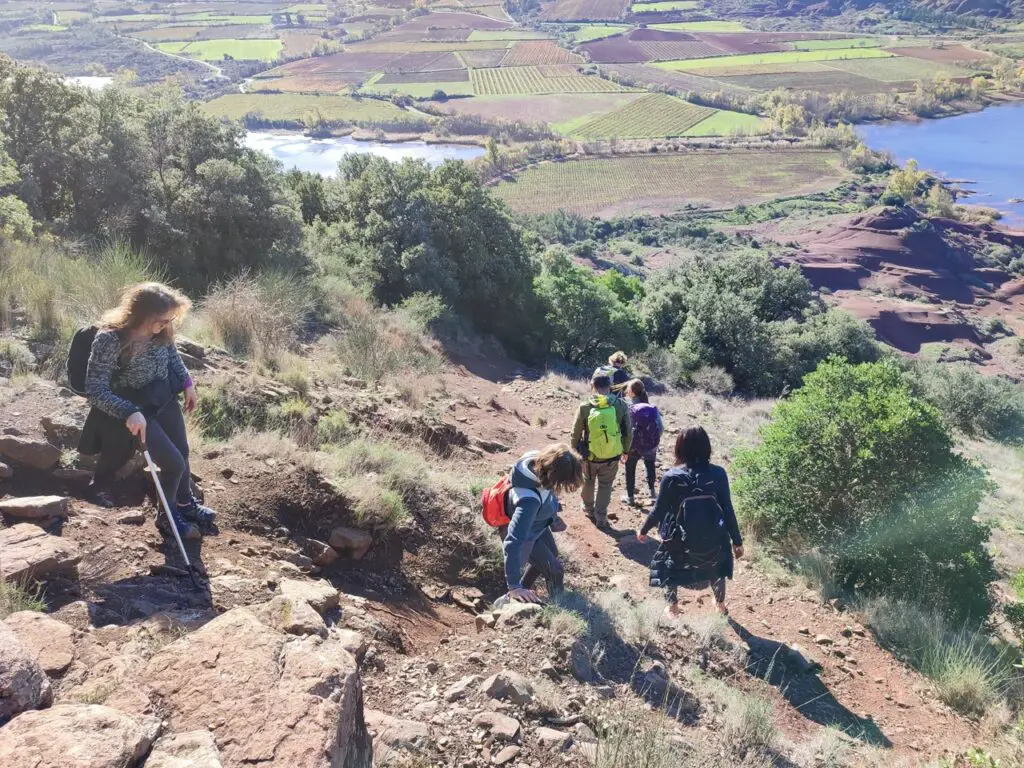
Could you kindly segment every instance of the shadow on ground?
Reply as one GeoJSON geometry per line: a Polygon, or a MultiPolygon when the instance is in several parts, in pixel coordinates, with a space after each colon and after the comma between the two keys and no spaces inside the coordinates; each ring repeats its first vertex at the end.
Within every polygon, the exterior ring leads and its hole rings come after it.
{"type": "Polygon", "coordinates": [[[892,743],[872,719],[859,717],[840,703],[816,674],[810,671],[799,672],[793,671],[793,651],[785,644],[755,635],[731,617],[729,623],[738,636],[750,646],[748,657],[748,671],[753,675],[761,678],[776,688],[789,703],[807,719],[824,726],[835,726],[851,737],[875,746],[891,747],[892,743]]]}

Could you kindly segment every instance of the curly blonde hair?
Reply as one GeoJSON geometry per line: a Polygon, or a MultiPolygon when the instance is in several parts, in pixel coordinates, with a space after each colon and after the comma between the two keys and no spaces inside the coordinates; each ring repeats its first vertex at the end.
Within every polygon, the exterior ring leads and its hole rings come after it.
{"type": "MultiPolygon", "coordinates": [[[[120,304],[103,315],[100,325],[103,329],[119,331],[132,331],[148,321],[172,311],[177,311],[176,320],[180,320],[191,307],[191,301],[181,292],[164,284],[156,282],[149,282],[135,285],[125,290],[121,297],[120,304]]],[[[168,323],[156,338],[163,343],[172,343],[174,336],[174,323],[168,323]]]]}
{"type": "Polygon", "coordinates": [[[563,492],[573,492],[581,486],[583,481],[583,461],[581,456],[564,443],[554,443],[542,449],[534,460],[534,469],[541,487],[558,493],[563,492]]]}
{"type": "Polygon", "coordinates": [[[624,366],[628,361],[627,354],[620,350],[615,352],[609,357],[608,362],[611,365],[618,367],[624,366]]]}

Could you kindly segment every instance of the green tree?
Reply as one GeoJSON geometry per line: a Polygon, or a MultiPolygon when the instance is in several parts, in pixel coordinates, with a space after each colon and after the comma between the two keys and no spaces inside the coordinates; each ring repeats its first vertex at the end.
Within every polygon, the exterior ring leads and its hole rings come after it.
{"type": "Polygon", "coordinates": [[[902,169],[893,170],[886,190],[897,195],[909,204],[916,198],[918,189],[928,175],[925,171],[920,171],[916,160],[910,159],[902,169]]]}
{"type": "Polygon", "coordinates": [[[609,353],[617,349],[631,351],[642,347],[644,342],[639,320],[632,308],[621,301],[614,291],[605,284],[595,279],[592,271],[574,264],[566,250],[560,246],[554,246],[544,254],[542,271],[535,281],[537,294],[545,304],[552,350],[572,364],[579,365],[595,363],[606,358],[609,353]]]}
{"type": "Polygon", "coordinates": [[[854,365],[831,359],[805,378],[804,386],[776,406],[771,420],[760,430],[761,445],[740,453],[735,464],[739,515],[761,540],[794,549],[817,548],[825,555],[836,578],[846,590],[905,595],[917,592],[931,604],[941,606],[957,617],[988,615],[987,584],[995,577],[985,545],[990,530],[974,518],[990,485],[983,470],[955,451],[953,439],[937,410],[912,394],[897,363],[891,361],[854,365]]]}

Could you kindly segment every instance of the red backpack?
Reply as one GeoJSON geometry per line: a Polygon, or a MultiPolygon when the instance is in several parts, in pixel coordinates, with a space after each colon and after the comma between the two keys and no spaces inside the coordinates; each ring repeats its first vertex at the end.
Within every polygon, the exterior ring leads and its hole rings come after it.
{"type": "Polygon", "coordinates": [[[506,497],[508,492],[512,487],[510,477],[507,473],[492,486],[484,489],[482,493],[482,513],[485,523],[492,527],[501,527],[509,524],[510,520],[506,511],[506,497]]]}

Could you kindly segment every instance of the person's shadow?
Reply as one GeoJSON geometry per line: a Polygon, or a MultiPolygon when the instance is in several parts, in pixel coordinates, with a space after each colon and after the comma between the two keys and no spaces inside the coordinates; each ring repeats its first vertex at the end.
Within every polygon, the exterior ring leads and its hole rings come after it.
{"type": "Polygon", "coordinates": [[[749,673],[761,678],[776,688],[791,705],[806,718],[821,725],[837,727],[851,737],[876,746],[891,747],[892,743],[871,718],[861,718],[838,702],[814,671],[800,669],[802,664],[796,663],[792,650],[782,643],[755,635],[731,617],[728,622],[738,636],[749,645],[748,666],[749,673]]]}

